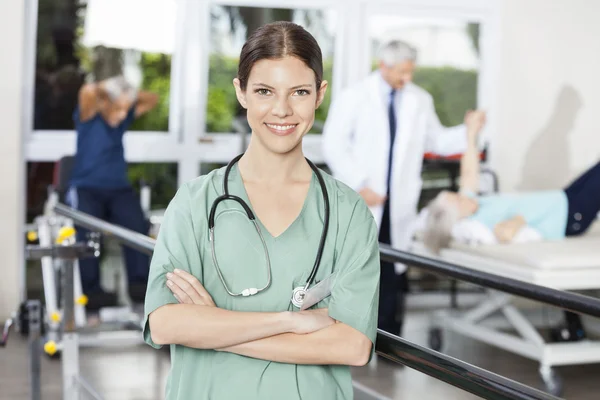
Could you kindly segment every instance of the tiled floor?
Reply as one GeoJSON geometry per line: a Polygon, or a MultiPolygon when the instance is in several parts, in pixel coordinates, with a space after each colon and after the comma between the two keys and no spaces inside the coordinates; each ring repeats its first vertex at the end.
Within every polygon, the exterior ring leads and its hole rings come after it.
{"type": "MultiPolygon", "coordinates": [[[[84,376],[105,399],[116,400],[158,400],[163,398],[164,384],[169,367],[168,353],[153,350],[146,346],[124,348],[87,348],[81,350],[81,369],[84,376]]],[[[420,399],[470,400],[476,397],[413,370],[384,363],[375,358],[367,367],[353,369],[353,376],[359,387],[366,387],[379,394],[379,398],[400,399],[420,399]]],[[[537,372],[538,365],[534,362],[456,335],[449,334],[444,338],[448,341],[447,354],[504,376],[538,388],[542,388],[537,372]]],[[[29,398],[28,364],[27,341],[15,334],[11,339],[7,348],[0,349],[0,400],[25,400],[29,398]]],[[[563,377],[565,386],[564,398],[579,400],[596,400],[600,398],[600,364],[594,365],[557,368],[563,377]]],[[[61,400],[61,361],[42,358],[42,399],[47,400],[61,400]]],[[[421,312],[408,314],[406,336],[411,341],[425,345],[427,336],[427,316],[421,312]]]]}

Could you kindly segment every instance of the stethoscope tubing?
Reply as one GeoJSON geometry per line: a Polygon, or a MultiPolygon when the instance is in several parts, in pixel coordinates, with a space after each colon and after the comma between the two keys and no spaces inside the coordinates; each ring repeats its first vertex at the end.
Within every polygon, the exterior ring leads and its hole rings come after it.
{"type": "MultiPolygon", "coordinates": [[[[241,158],[244,154],[243,152],[230,161],[225,170],[223,181],[223,194],[215,199],[212,204],[209,216],[209,239],[211,243],[211,247],[212,257],[220,279],[229,295],[234,296],[245,296],[255,294],[269,287],[271,283],[271,267],[266,244],[255,216],[248,204],[242,199],[237,196],[229,194],[229,175],[232,168],[241,158]],[[227,200],[231,200],[236,202],[241,205],[248,217],[253,223],[258,232],[264,247],[267,260],[268,270],[268,277],[267,284],[261,289],[252,288],[243,290],[244,292],[237,294],[230,291],[226,284],[216,258],[214,233],[216,210],[219,203],[227,200]],[[251,292],[245,291],[251,290],[251,292]]],[[[318,169],[309,159],[305,158],[310,167],[317,177],[322,192],[324,205],[324,222],[319,244],[314,264],[308,277],[304,287],[300,287],[295,290],[301,290],[303,295],[313,283],[316,277],[322,257],[329,226],[330,208],[329,198],[326,186],[323,178],[318,169]]]]}

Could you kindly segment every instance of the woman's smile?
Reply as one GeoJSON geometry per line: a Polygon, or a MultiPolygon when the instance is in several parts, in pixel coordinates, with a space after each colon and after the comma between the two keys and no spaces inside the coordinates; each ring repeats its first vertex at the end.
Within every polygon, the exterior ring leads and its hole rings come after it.
{"type": "Polygon", "coordinates": [[[294,133],[298,124],[279,124],[265,123],[265,124],[270,131],[276,135],[281,136],[286,136],[291,134],[294,133]]]}

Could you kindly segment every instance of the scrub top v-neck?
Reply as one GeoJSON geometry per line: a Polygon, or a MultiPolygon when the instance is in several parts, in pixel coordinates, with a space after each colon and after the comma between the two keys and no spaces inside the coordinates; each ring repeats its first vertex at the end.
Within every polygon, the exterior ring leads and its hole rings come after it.
{"type": "MultiPolygon", "coordinates": [[[[155,348],[161,347],[152,342],[147,318],[150,313],[163,305],[178,303],[166,286],[166,273],[176,268],[185,270],[197,277],[212,297],[217,307],[235,311],[272,312],[297,311],[290,301],[293,288],[304,285],[314,263],[323,225],[323,197],[314,173],[301,211],[292,223],[280,234],[275,237],[258,221],[267,248],[271,266],[271,284],[266,290],[250,297],[233,297],[226,292],[215,267],[208,238],[208,217],[212,203],[222,192],[224,167],[183,185],[167,208],[159,234],[151,265],[145,308],[144,339],[155,348]]],[[[172,345],[172,367],[167,381],[166,399],[228,399],[243,398],[247,400],[273,398],[298,399],[352,399],[352,387],[349,367],[338,365],[302,365],[279,363],[232,354],[172,345]]],[[[313,307],[328,308],[331,317],[362,332],[375,344],[379,282],[379,251],[376,225],[368,208],[356,193],[324,172],[321,171],[329,194],[330,206],[330,225],[316,282],[336,272],[331,295],[313,307]]],[[[215,219],[215,254],[224,279],[232,292],[236,293],[250,287],[262,288],[268,280],[266,257],[260,237],[239,204],[231,201],[220,202],[215,219]]],[[[240,197],[251,207],[239,170],[234,165],[229,176],[229,192],[240,197]]]]}
{"type": "Polygon", "coordinates": [[[312,171],[311,179],[306,197],[303,202],[301,210],[291,223],[286,227],[284,231],[277,235],[273,235],[260,220],[260,216],[257,215],[249,198],[249,196],[242,179],[236,164],[235,164],[230,172],[230,185],[235,186],[236,192],[231,192],[232,186],[230,186],[230,194],[234,194],[240,197],[251,209],[261,229],[264,238],[268,237],[273,240],[276,241],[294,227],[302,217],[306,208],[310,203],[311,195],[322,196],[316,175],[312,171]],[[312,192],[317,191],[317,194],[312,192]]]}

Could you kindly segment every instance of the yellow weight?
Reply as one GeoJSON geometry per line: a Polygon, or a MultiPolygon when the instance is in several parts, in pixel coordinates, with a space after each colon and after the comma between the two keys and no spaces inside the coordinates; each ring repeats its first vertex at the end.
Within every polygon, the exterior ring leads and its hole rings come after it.
{"type": "Polygon", "coordinates": [[[44,346],[44,350],[48,355],[53,356],[57,351],[57,346],[55,342],[53,341],[48,341],[44,346]]]}
{"type": "Polygon", "coordinates": [[[52,314],[51,312],[50,319],[54,322],[60,322],[61,318],[60,314],[57,312],[53,312],[52,314]]]}
{"type": "Polygon", "coordinates": [[[85,295],[81,295],[76,299],[76,303],[79,305],[86,306],[88,303],[88,297],[85,295]]]}
{"type": "Polygon", "coordinates": [[[31,242],[36,241],[38,238],[37,232],[33,231],[29,231],[27,234],[27,240],[31,242]]]}
{"type": "Polygon", "coordinates": [[[63,241],[70,238],[76,234],[76,230],[72,227],[64,227],[59,230],[57,239],[56,240],[57,244],[61,244],[63,241]]]}

